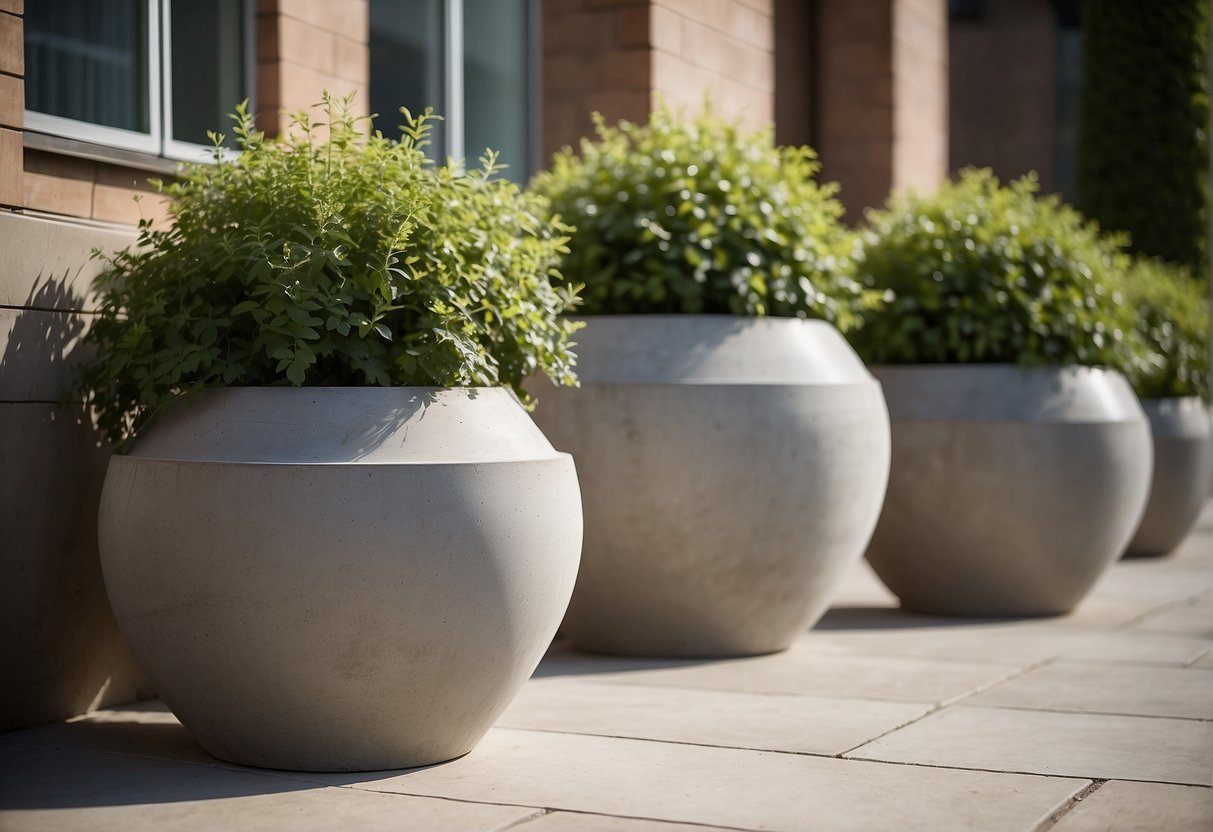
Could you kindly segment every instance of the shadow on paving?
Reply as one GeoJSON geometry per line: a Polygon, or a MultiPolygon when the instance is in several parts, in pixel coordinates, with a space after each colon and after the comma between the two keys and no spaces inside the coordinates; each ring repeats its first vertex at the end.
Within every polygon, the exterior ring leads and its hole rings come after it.
{"type": "Polygon", "coordinates": [[[0,811],[160,804],[259,797],[315,790],[345,783],[361,783],[423,771],[435,765],[378,772],[317,773],[251,768],[225,762],[208,754],[160,702],[146,702],[114,709],[98,718],[58,724],[5,735],[0,747],[0,811]]]}
{"type": "MultiPolygon", "coordinates": [[[[984,625],[1011,624],[1031,619],[1027,617],[963,617],[937,616],[911,612],[895,607],[874,607],[843,606],[831,608],[812,629],[825,631],[890,629],[919,629],[984,625]]],[[[1056,616],[1042,616],[1047,618],[1056,616]]]]}

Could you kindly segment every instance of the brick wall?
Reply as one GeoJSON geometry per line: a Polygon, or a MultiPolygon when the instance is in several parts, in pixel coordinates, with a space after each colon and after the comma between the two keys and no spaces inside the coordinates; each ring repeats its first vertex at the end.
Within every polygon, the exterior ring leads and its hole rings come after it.
{"type": "Polygon", "coordinates": [[[369,0],[258,0],[256,23],[257,63],[256,77],[258,126],[271,135],[278,134],[288,126],[288,119],[280,114],[295,112],[316,103],[325,89],[337,95],[356,92],[356,113],[369,113],[369,0]]]}
{"type": "Polygon", "coordinates": [[[946,3],[939,0],[897,0],[893,16],[893,97],[894,105],[893,190],[911,188],[930,191],[948,174],[948,26],[946,3]]]}
{"type": "Polygon", "coordinates": [[[987,4],[984,19],[953,22],[949,33],[952,73],[949,81],[953,116],[950,123],[950,168],[954,171],[969,165],[991,166],[1000,177],[1012,178],[1036,169],[1045,193],[1054,189],[1055,42],[1056,22],[1049,0],[1006,0],[987,4]]]}
{"type": "Polygon", "coordinates": [[[674,106],[698,110],[708,92],[718,110],[754,125],[770,123],[774,108],[774,41],[771,0],[543,0],[543,48],[544,156],[593,132],[589,113],[599,111],[609,120],[645,120],[658,94],[674,106]]]}
{"type": "MultiPolygon", "coordinates": [[[[159,221],[165,216],[165,202],[147,182],[149,176],[170,177],[174,164],[151,159],[139,166],[94,161],[41,149],[22,148],[21,126],[23,110],[21,0],[0,0],[0,113],[0,204],[60,215],[131,225],[143,218],[159,221]]],[[[256,102],[259,127],[274,135],[288,124],[279,112],[300,110],[318,101],[324,88],[341,95],[357,92],[356,110],[365,115],[369,106],[368,0],[258,0],[256,20],[256,102]]]]}
{"type": "MultiPolygon", "coordinates": [[[[892,190],[907,187],[930,189],[947,175],[947,75],[947,13],[945,0],[849,0],[845,4],[821,0],[816,4],[815,31],[805,33],[816,53],[810,95],[814,96],[812,134],[804,136],[780,135],[783,140],[815,143],[823,164],[822,178],[840,182],[849,220],[861,220],[863,208],[881,204],[892,190]]],[[[799,106],[795,97],[781,97],[781,106],[799,106]]]]}
{"type": "Polygon", "coordinates": [[[24,102],[23,0],[0,0],[0,206],[22,206],[22,137],[24,102]]]}
{"type": "Polygon", "coordinates": [[[653,0],[651,25],[653,46],[653,90],[673,105],[695,110],[701,106],[705,92],[710,94],[714,106],[722,112],[740,118],[750,126],[765,126],[772,122],[774,115],[774,51],[773,0],[653,0]]]}

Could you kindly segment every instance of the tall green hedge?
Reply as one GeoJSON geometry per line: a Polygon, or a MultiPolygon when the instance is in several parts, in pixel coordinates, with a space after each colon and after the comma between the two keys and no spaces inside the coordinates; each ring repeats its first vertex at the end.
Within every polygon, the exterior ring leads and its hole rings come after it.
{"type": "Polygon", "coordinates": [[[1078,155],[1078,208],[1106,228],[1129,232],[1133,251],[1190,267],[1197,275],[1207,273],[1208,126],[1207,39],[1209,0],[1096,0],[1083,3],[1084,60],[1078,155]]]}

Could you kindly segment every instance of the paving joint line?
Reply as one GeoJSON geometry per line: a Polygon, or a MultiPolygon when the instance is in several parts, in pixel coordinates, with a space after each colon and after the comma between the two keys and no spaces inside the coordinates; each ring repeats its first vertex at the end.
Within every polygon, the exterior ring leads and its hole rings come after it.
{"type": "Polygon", "coordinates": [[[1069,709],[1054,707],[1037,707],[1026,705],[1019,705],[995,703],[972,703],[964,706],[984,709],[1005,710],[1071,715],[1104,716],[1112,716],[1130,718],[1175,720],[1200,723],[1206,723],[1213,722],[1213,717],[1193,717],[1173,715],[1131,713],[1119,711],[1085,710],[1069,709]]]}
{"type": "Polygon", "coordinates": [[[1058,659],[1054,656],[1046,658],[1034,663],[1022,667],[976,688],[935,704],[926,712],[918,717],[869,739],[850,749],[844,751],[837,755],[840,758],[847,758],[846,756],[889,735],[919,722],[924,719],[953,705],[958,704],[971,697],[1046,665],[1054,662],[1058,659]]]}

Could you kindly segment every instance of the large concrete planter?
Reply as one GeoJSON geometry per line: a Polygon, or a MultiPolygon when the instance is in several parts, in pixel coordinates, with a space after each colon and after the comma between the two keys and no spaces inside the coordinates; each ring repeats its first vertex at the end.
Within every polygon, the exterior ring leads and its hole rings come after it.
{"type": "Polygon", "coordinates": [[[1208,496],[1213,475],[1213,440],[1210,429],[1209,411],[1198,397],[1143,399],[1142,405],[1151,426],[1154,448],[1154,464],[1152,485],[1143,518],[1128,548],[1128,554],[1134,556],[1153,556],[1168,554],[1177,547],[1192,529],[1208,496]]]}
{"type": "Polygon", "coordinates": [[[906,609],[931,613],[982,616],[1049,615],[1070,611],[1125,548],[1141,516],[1149,487],[1152,455],[1148,424],[1134,393],[1119,373],[1082,367],[1024,369],[1006,364],[873,367],[886,392],[892,422],[893,463],[886,503],[866,557],[906,609]]]}
{"type": "Polygon", "coordinates": [[[137,443],[132,454],[111,459],[102,499],[99,527],[104,577],[120,626],[159,694],[207,751],[222,759],[264,767],[305,770],[367,770],[415,766],[449,759],[469,752],[533,671],[559,624],[573,586],[581,540],[581,508],[573,461],[553,449],[510,393],[502,389],[445,390],[428,388],[244,388],[209,392],[192,406],[179,406],[137,443]]]}
{"type": "Polygon", "coordinates": [[[593,317],[578,335],[580,390],[543,389],[535,418],[556,447],[572,452],[578,463],[585,505],[586,538],[581,571],[562,630],[579,649],[618,654],[704,657],[769,653],[783,649],[823,613],[838,575],[861,556],[879,512],[889,470],[888,418],[880,388],[835,329],[824,323],[787,319],[650,315],[593,317]]]}

